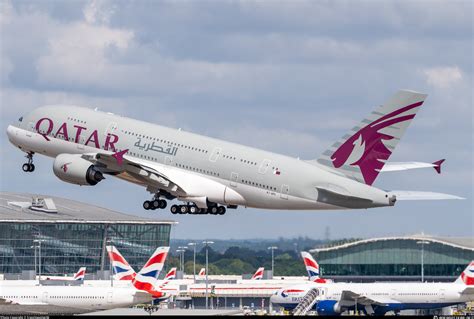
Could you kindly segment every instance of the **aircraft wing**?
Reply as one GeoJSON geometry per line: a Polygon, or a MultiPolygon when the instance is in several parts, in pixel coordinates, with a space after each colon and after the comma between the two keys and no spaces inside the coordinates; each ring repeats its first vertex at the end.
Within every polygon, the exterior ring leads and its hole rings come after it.
{"type": "Polygon", "coordinates": [[[222,203],[230,201],[245,204],[243,197],[235,191],[216,181],[202,174],[186,171],[179,168],[135,158],[126,155],[127,150],[115,153],[107,152],[83,154],[82,158],[88,160],[106,173],[113,175],[117,175],[132,182],[146,186],[148,190],[153,193],[164,191],[175,197],[194,202],[198,207],[203,208],[207,207],[207,200],[222,203]]]}
{"type": "Polygon", "coordinates": [[[418,162],[388,162],[384,165],[380,171],[381,172],[386,172],[399,171],[415,169],[426,168],[434,168],[439,175],[441,172],[441,166],[445,159],[443,159],[432,163],[418,162]]]}
{"type": "Polygon", "coordinates": [[[464,295],[473,294],[474,294],[474,287],[467,287],[460,292],[460,293],[464,295]]]}
{"type": "Polygon", "coordinates": [[[132,179],[137,183],[149,186],[154,186],[159,189],[163,189],[176,196],[186,196],[186,191],[174,181],[166,173],[171,170],[164,165],[157,164],[126,156],[125,153],[120,152],[111,154],[107,153],[95,153],[83,154],[82,158],[87,160],[97,165],[105,170],[105,172],[113,175],[120,174],[127,175],[128,179],[132,179]]]}
{"type": "Polygon", "coordinates": [[[343,292],[342,290],[340,301],[339,301],[341,306],[353,306],[357,301],[357,304],[365,306],[384,306],[387,304],[373,299],[354,292],[349,290],[344,290],[343,292]]]}

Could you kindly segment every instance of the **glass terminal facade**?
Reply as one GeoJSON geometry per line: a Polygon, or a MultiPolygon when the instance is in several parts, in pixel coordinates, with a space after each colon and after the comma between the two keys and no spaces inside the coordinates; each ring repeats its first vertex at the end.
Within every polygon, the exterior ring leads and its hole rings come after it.
{"type": "Polygon", "coordinates": [[[426,239],[419,239],[399,238],[389,240],[385,239],[381,240],[362,241],[351,244],[313,250],[314,256],[320,265],[322,274],[328,276],[421,276],[421,261],[423,258],[424,277],[459,276],[470,261],[474,259],[474,248],[463,247],[426,239]]]}
{"type": "Polygon", "coordinates": [[[22,221],[13,223],[0,223],[0,273],[20,273],[26,270],[34,270],[41,259],[41,274],[60,275],[75,273],[80,267],[87,266],[87,273],[94,273],[100,270],[110,270],[110,265],[105,246],[111,243],[117,247],[134,269],[139,270],[158,246],[169,246],[171,224],[155,222],[133,223],[68,222],[32,222],[22,221]]]}

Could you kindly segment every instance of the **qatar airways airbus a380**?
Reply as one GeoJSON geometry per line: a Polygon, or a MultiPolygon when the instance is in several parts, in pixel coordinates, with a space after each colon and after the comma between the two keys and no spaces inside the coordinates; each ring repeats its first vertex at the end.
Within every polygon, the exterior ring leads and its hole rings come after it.
{"type": "Polygon", "coordinates": [[[334,144],[317,160],[302,160],[187,132],[81,107],[60,105],[40,107],[20,118],[18,123],[9,126],[7,132],[10,142],[27,153],[28,162],[23,165],[23,171],[30,172],[34,171],[33,154],[41,154],[54,158],[53,170],[56,176],[65,182],[81,185],[95,185],[107,176],[114,176],[145,187],[154,196],[142,204],[145,209],[166,208],[167,200],[178,199],[186,204],[171,206],[172,213],[199,213],[224,214],[227,208],[242,206],[266,209],[311,210],[354,209],[393,206],[397,200],[410,199],[452,199],[460,197],[426,192],[385,191],[372,186],[379,173],[383,171],[392,171],[426,167],[433,167],[440,173],[442,161],[431,163],[410,162],[406,163],[386,163],[407,128],[424,102],[427,95],[411,91],[401,90],[373,112],[339,141],[334,144]]]}

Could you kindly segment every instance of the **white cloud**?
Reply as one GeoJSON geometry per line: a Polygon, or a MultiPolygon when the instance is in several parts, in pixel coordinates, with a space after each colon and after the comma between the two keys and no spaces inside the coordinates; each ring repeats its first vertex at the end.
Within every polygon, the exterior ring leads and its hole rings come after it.
{"type": "Polygon", "coordinates": [[[462,72],[459,67],[456,66],[452,67],[439,67],[429,68],[422,71],[426,77],[427,83],[437,88],[444,89],[448,88],[455,84],[461,80],[462,80],[463,76],[462,72]]]}

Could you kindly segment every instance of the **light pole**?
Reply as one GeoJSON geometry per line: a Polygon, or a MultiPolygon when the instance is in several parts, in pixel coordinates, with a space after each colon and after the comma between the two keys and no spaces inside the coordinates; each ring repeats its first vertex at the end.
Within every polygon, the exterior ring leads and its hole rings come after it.
{"type": "Polygon", "coordinates": [[[424,245],[426,244],[430,244],[430,242],[423,240],[415,242],[418,244],[421,244],[421,282],[424,282],[424,245]]]}
{"type": "MultiPolygon", "coordinates": [[[[109,255],[109,267],[110,269],[109,276],[111,287],[113,287],[113,279],[114,275],[113,264],[112,260],[109,255]]],[[[111,246],[112,246],[112,241],[111,239],[107,239],[106,241],[106,245],[111,246]]]]}
{"type": "Polygon", "coordinates": [[[188,246],[192,246],[193,248],[193,276],[194,284],[196,281],[196,247],[197,243],[193,242],[189,243],[188,242],[188,246]]]}
{"type": "Polygon", "coordinates": [[[176,252],[179,253],[179,268],[181,271],[182,267],[182,252],[185,251],[181,249],[177,249],[176,252]]]}
{"type": "Polygon", "coordinates": [[[187,248],[188,250],[188,247],[186,246],[180,246],[177,248],[181,250],[182,267],[181,271],[183,272],[184,275],[184,265],[185,261],[184,258],[184,254],[187,248]]]}
{"type": "Polygon", "coordinates": [[[38,260],[39,261],[38,272],[39,273],[38,276],[39,279],[38,280],[39,284],[41,284],[41,243],[45,241],[42,239],[36,239],[32,241],[38,244],[39,255],[38,260]]]}
{"type": "Polygon", "coordinates": [[[271,250],[271,254],[272,260],[271,264],[272,274],[272,278],[274,274],[274,250],[278,249],[279,248],[275,246],[271,246],[267,248],[270,250],[271,250]]]}
{"type": "Polygon", "coordinates": [[[206,275],[205,282],[206,286],[205,293],[205,301],[206,309],[208,309],[208,296],[209,298],[208,289],[208,246],[215,243],[212,241],[203,241],[204,246],[205,244],[206,254],[206,275]]]}

